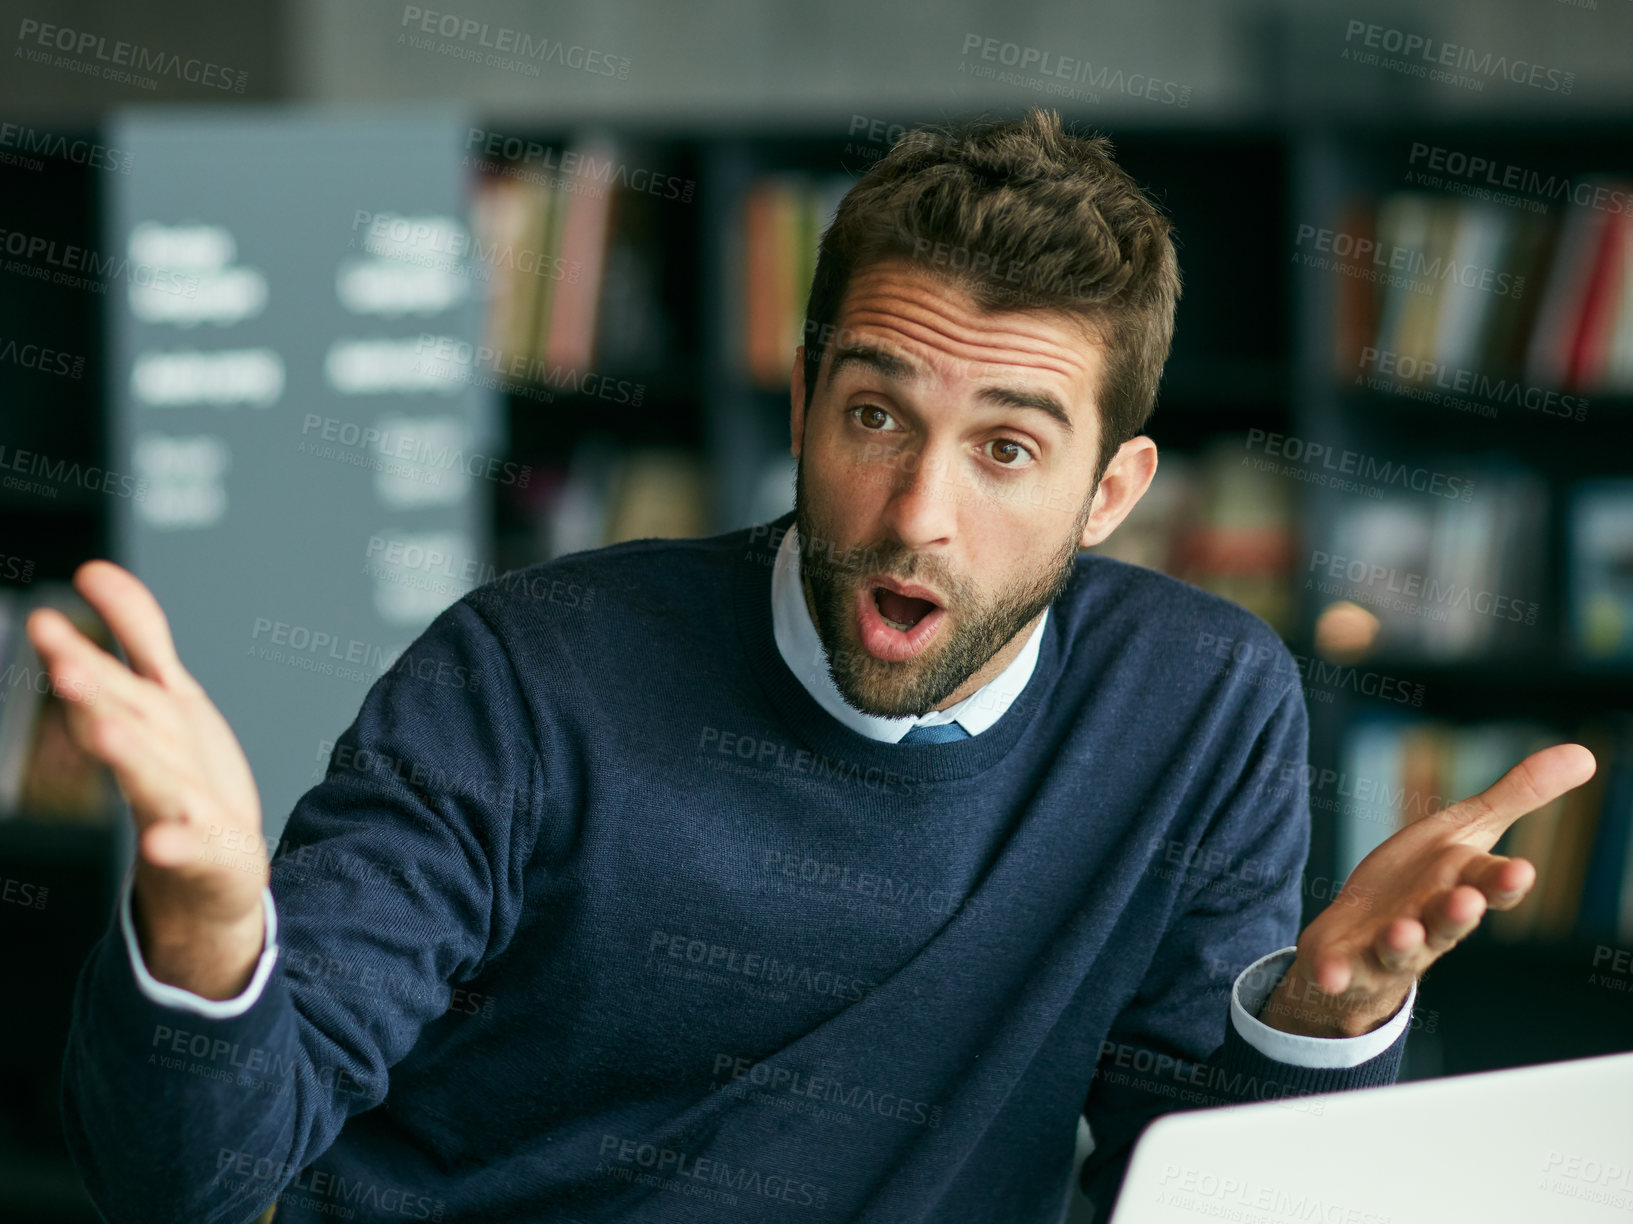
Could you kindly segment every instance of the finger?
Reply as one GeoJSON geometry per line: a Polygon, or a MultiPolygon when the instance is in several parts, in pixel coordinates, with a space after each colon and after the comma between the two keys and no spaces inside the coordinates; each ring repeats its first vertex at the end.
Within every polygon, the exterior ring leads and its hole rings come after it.
{"type": "Polygon", "coordinates": [[[123,663],[87,637],[59,609],[42,607],[32,611],[25,624],[28,636],[54,682],[54,691],[70,703],[88,706],[100,701],[114,700],[145,716],[152,704],[153,684],[137,676],[123,663]]]}
{"type": "Polygon", "coordinates": [[[1470,861],[1462,873],[1460,882],[1477,889],[1484,895],[1488,908],[1508,910],[1519,904],[1529,892],[1536,879],[1536,869],[1527,859],[1502,856],[1485,856],[1470,861]]]}
{"type": "Polygon", "coordinates": [[[111,562],[99,559],[84,563],[75,572],[73,585],[107,624],[137,674],[169,687],[183,685],[191,681],[177,655],[167,618],[154,595],[135,575],[111,562]]]}
{"type": "Polygon", "coordinates": [[[201,881],[220,876],[225,869],[263,877],[270,866],[265,844],[258,836],[246,833],[231,837],[224,836],[226,829],[220,822],[206,822],[190,819],[162,822],[149,827],[141,836],[143,859],[150,864],[182,879],[201,881]]]}
{"type": "Polygon", "coordinates": [[[125,711],[108,708],[93,710],[71,706],[66,713],[70,736],[87,753],[108,766],[133,810],[139,828],[155,821],[181,819],[182,811],[177,780],[186,775],[186,766],[176,746],[153,727],[125,711]]]}
{"type": "Polygon", "coordinates": [[[1311,969],[1311,980],[1326,996],[1341,996],[1355,984],[1357,979],[1357,960],[1346,948],[1339,946],[1325,951],[1315,961],[1311,969]]]}
{"type": "Polygon", "coordinates": [[[1426,947],[1433,954],[1420,966],[1426,968],[1428,963],[1454,946],[1477,926],[1487,907],[1485,895],[1477,888],[1465,884],[1456,886],[1424,906],[1423,925],[1426,931],[1426,947]]]}
{"type": "Polygon", "coordinates": [[[144,859],[153,866],[187,875],[195,874],[182,868],[201,867],[206,875],[211,865],[257,874],[265,863],[265,843],[258,826],[246,827],[214,816],[219,806],[206,800],[207,788],[198,780],[192,763],[181,748],[152,725],[123,711],[69,707],[67,712],[70,734],[87,753],[107,764],[130,807],[144,859]],[[167,825],[171,831],[153,832],[167,825]]]}
{"type": "Polygon", "coordinates": [[[116,711],[97,712],[70,710],[70,724],[79,719],[83,730],[70,729],[90,753],[108,764],[131,807],[145,861],[187,878],[202,878],[223,867],[260,875],[267,863],[266,843],[258,823],[247,825],[224,816],[183,750],[151,725],[116,711]]]}
{"type": "Polygon", "coordinates": [[[1374,940],[1373,954],[1379,968],[1385,975],[1397,976],[1414,973],[1426,950],[1427,933],[1423,923],[1411,918],[1397,918],[1388,924],[1374,940]]]}
{"type": "Polygon", "coordinates": [[[219,806],[210,800],[207,787],[189,772],[180,754],[168,755],[166,746],[155,743],[144,727],[128,722],[112,722],[99,730],[98,743],[112,763],[136,819],[139,854],[147,864],[183,879],[202,880],[227,868],[251,874],[263,874],[267,863],[265,841],[257,828],[246,828],[218,817],[219,806]]]}
{"type": "Polygon", "coordinates": [[[1488,850],[1514,822],[1588,780],[1596,772],[1597,764],[1591,752],[1581,744],[1567,743],[1554,745],[1529,755],[1506,772],[1497,782],[1479,794],[1449,805],[1432,814],[1436,818],[1465,826],[1471,834],[1471,841],[1488,850]]]}

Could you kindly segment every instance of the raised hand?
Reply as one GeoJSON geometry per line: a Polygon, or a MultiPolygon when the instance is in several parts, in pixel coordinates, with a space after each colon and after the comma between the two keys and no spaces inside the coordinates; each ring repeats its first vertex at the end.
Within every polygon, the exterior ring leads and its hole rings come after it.
{"type": "Polygon", "coordinates": [[[1355,1036],[1380,1026],[1398,1010],[1418,976],[1474,929],[1488,908],[1508,910],[1519,903],[1536,881],[1536,869],[1528,860],[1489,853],[1511,824],[1592,778],[1597,761],[1582,744],[1557,744],[1527,756],[1488,789],[1413,822],[1376,847],[1352,872],[1339,897],[1300,934],[1295,960],[1259,1015],[1264,1023],[1287,1032],[1324,1037],[1355,1036]],[[1369,898],[1367,907],[1355,904],[1356,897],[1369,898]]]}
{"type": "Polygon", "coordinates": [[[56,609],[38,608],[27,617],[27,632],[65,702],[70,735],[88,753],[108,765],[130,807],[138,836],[132,914],[146,965],[155,978],[209,998],[231,998],[247,984],[265,941],[261,893],[269,878],[257,788],[245,756],[229,725],[177,657],[167,620],[157,600],[138,578],[111,562],[96,560],[80,565],[73,578],[77,590],[106,623],[130,662],[128,666],[87,639],[56,609]]]}

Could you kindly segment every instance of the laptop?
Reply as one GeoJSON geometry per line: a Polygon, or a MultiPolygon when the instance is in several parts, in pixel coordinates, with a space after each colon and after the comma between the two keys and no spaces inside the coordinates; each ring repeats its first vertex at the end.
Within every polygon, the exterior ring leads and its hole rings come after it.
{"type": "Polygon", "coordinates": [[[1507,1070],[1462,1075],[1324,1095],[1194,1111],[1158,1119],[1139,1137],[1109,1224],[1197,1224],[1201,1219],[1256,1224],[1564,1224],[1633,1221],[1633,1052],[1507,1070]]]}

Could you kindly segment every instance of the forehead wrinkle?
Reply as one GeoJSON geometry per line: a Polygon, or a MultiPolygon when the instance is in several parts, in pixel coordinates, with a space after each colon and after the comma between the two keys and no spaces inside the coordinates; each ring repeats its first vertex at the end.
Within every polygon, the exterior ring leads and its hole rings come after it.
{"type": "Polygon", "coordinates": [[[1005,314],[1028,324],[1044,315],[1062,315],[1075,319],[1070,313],[1058,308],[1039,307],[989,311],[977,304],[969,289],[957,283],[914,268],[893,269],[881,267],[872,267],[859,272],[848,285],[840,313],[847,301],[864,301],[871,297],[899,300],[925,308],[938,307],[948,316],[980,321],[997,314],[1005,314]]]}
{"type": "MultiPolygon", "coordinates": [[[[997,326],[998,313],[966,309],[960,304],[939,300],[929,304],[917,296],[881,287],[857,294],[845,304],[855,313],[864,313],[871,308],[886,313],[896,312],[912,317],[937,319],[943,323],[942,331],[964,333],[961,338],[991,333],[997,326]]],[[[1021,312],[1001,312],[1009,321],[1003,328],[1006,334],[1048,345],[1054,343],[1041,332],[1051,329],[1051,321],[1043,317],[1044,312],[1021,312]]]]}
{"type": "MultiPolygon", "coordinates": [[[[937,325],[935,313],[920,309],[916,318],[903,318],[902,312],[879,310],[876,319],[867,306],[856,309],[845,326],[853,331],[863,323],[871,323],[919,340],[937,352],[931,365],[940,365],[950,360],[962,365],[983,365],[991,367],[993,376],[1002,376],[998,366],[1032,367],[1057,373],[1073,380],[1088,370],[1086,358],[1072,359],[1076,351],[1040,337],[1015,333],[1035,343],[1012,348],[981,338],[983,334],[972,329],[937,325]],[[937,340],[970,351],[970,355],[950,354],[939,348],[937,340]]],[[[874,341],[882,348],[889,349],[889,343],[874,341]]],[[[990,327],[984,335],[992,336],[990,327]]]]}

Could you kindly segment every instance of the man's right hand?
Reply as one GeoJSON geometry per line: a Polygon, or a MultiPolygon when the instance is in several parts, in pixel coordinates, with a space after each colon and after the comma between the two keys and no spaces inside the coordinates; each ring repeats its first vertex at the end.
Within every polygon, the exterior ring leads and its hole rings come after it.
{"type": "Polygon", "coordinates": [[[59,610],[40,607],[29,614],[26,629],[67,708],[69,731],[81,748],[110,767],[133,815],[137,846],[132,915],[146,966],[154,978],[210,999],[231,999],[247,986],[265,944],[265,919],[261,897],[269,877],[258,792],[245,755],[228,724],[178,658],[166,618],[156,598],[136,576],[109,561],[93,559],[76,570],[73,585],[108,626],[130,663],[129,667],[81,634],[59,610]]]}

